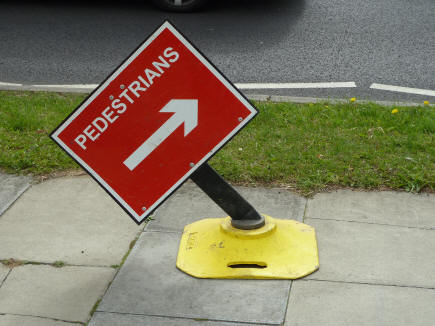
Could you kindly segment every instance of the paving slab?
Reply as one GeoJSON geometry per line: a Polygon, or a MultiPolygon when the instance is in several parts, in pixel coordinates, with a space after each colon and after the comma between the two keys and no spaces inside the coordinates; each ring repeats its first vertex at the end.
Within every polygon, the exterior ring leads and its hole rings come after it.
{"type": "Polygon", "coordinates": [[[388,191],[378,192],[371,192],[344,190],[334,191],[336,192],[318,194],[308,201],[305,218],[329,219],[384,224],[423,228],[435,229],[435,194],[414,194],[402,192],[392,192],[388,191]]]}
{"type": "Polygon", "coordinates": [[[0,288],[2,284],[8,274],[10,270],[9,268],[0,263],[0,288]]]}
{"type": "MultiPolygon", "coordinates": [[[[153,215],[154,220],[150,221],[146,227],[147,230],[170,231],[177,231],[182,232],[186,225],[201,219],[223,217],[227,216],[205,193],[192,182],[186,182],[177,192],[160,207],[156,211],[153,215]]],[[[286,219],[292,219],[302,221],[306,203],[306,199],[285,189],[276,189],[235,187],[241,194],[246,199],[256,208],[258,212],[277,218],[286,219]]]]}
{"type": "Polygon", "coordinates": [[[120,263],[124,254],[128,251],[130,243],[135,237],[142,227],[136,225],[99,185],[88,176],[66,177],[51,180],[32,186],[0,219],[0,259],[6,259],[13,258],[17,259],[50,263],[59,260],[72,264],[83,265],[103,265],[108,266],[120,263]]]}
{"type": "Polygon", "coordinates": [[[135,247],[113,282],[98,308],[99,312],[114,312],[141,315],[146,315],[239,322],[280,325],[284,320],[290,285],[290,281],[282,280],[226,280],[196,279],[176,269],[176,258],[181,234],[166,232],[144,232],[140,237],[135,247]]]}
{"type": "Polygon", "coordinates": [[[337,221],[314,219],[306,219],[305,222],[315,228],[317,237],[319,251],[320,269],[315,273],[307,277],[312,279],[395,285],[435,288],[435,263],[434,259],[435,245],[435,230],[413,228],[342,221],[337,221]]]}
{"type": "Polygon", "coordinates": [[[4,315],[0,315],[0,326],[78,326],[78,323],[72,323],[55,320],[45,318],[28,316],[4,315]]]}
{"type": "Polygon", "coordinates": [[[125,314],[109,313],[96,312],[88,326],[259,326],[253,324],[224,322],[218,321],[209,321],[179,318],[160,317],[152,316],[142,316],[125,314]]]}
{"type": "Polygon", "coordinates": [[[24,265],[13,269],[0,289],[0,313],[45,317],[74,322],[86,322],[90,317],[90,311],[97,300],[101,298],[115,274],[115,269],[103,267],[78,267],[72,266],[57,268],[45,265],[24,265]]]}
{"type": "Polygon", "coordinates": [[[12,175],[0,172],[0,216],[13,204],[15,200],[19,198],[22,193],[30,186],[31,178],[29,177],[12,175]]]}
{"type": "Polygon", "coordinates": [[[285,325],[290,326],[310,326],[314,325],[331,326],[364,326],[368,325],[375,326],[393,325],[398,326],[422,326],[433,325],[435,318],[435,290],[429,289],[389,286],[329,282],[304,280],[293,282],[285,325]]]}

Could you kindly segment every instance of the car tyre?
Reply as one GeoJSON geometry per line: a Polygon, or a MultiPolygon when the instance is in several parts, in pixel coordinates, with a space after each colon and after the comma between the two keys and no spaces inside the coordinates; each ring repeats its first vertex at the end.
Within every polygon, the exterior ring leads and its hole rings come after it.
{"type": "Polygon", "coordinates": [[[155,4],[157,6],[161,9],[169,11],[180,12],[189,12],[197,10],[201,8],[208,0],[152,0],[155,4]]]}

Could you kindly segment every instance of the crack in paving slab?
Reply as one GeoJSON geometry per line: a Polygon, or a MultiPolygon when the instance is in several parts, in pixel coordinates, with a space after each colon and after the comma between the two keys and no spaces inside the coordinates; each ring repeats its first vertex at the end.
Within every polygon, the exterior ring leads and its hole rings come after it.
{"type": "Polygon", "coordinates": [[[421,227],[407,226],[403,225],[399,225],[384,223],[369,222],[350,220],[344,220],[328,218],[306,217],[315,220],[320,220],[340,222],[353,223],[357,223],[373,225],[387,226],[403,228],[415,229],[424,230],[435,230],[435,228],[429,227],[430,228],[421,227]]]}
{"type": "Polygon", "coordinates": [[[32,315],[23,314],[9,313],[0,313],[1,316],[8,316],[27,317],[36,318],[44,320],[50,320],[52,321],[66,323],[72,325],[85,325],[85,323],[78,321],[62,320],[64,319],[53,318],[44,316],[32,315]]]}
{"type": "MultiPolygon", "coordinates": [[[[10,270],[6,272],[4,277],[1,279],[0,284],[0,288],[1,288],[5,281],[6,281],[12,270],[13,269],[8,269],[10,270]]],[[[3,266],[0,266],[0,268],[3,268],[3,266]]]]}
{"type": "Polygon", "coordinates": [[[297,281],[304,281],[309,282],[307,281],[328,282],[334,283],[353,284],[357,284],[373,286],[381,286],[392,287],[409,288],[422,289],[431,290],[435,290],[435,287],[427,287],[419,286],[405,285],[395,284],[377,283],[361,282],[347,281],[331,280],[312,278],[308,279],[300,279],[297,281]]]}

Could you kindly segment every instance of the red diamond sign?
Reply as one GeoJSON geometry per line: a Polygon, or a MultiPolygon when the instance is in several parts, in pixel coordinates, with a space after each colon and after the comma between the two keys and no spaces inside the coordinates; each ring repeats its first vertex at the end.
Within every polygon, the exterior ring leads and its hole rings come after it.
{"type": "Polygon", "coordinates": [[[197,168],[214,154],[255,116],[257,111],[249,102],[198,50],[169,23],[165,22],[146,40],[51,134],[52,139],[57,143],[72,157],[112,196],[137,223],[142,222],[152,211],[175,191],[197,168]]]}

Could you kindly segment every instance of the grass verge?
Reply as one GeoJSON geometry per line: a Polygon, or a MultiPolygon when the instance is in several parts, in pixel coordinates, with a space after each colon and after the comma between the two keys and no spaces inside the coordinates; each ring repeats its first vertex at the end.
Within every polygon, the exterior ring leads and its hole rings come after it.
{"type": "MultiPolygon", "coordinates": [[[[435,108],[430,106],[409,107],[385,106],[357,102],[340,104],[323,103],[311,104],[302,104],[261,102],[256,104],[261,113],[210,161],[211,165],[229,181],[239,184],[285,186],[296,190],[306,195],[329,188],[348,187],[371,189],[400,189],[414,192],[435,190],[435,108]]],[[[78,168],[76,164],[48,138],[48,134],[84,99],[85,95],[38,92],[0,92],[0,168],[6,172],[41,175],[78,168]]]]}

